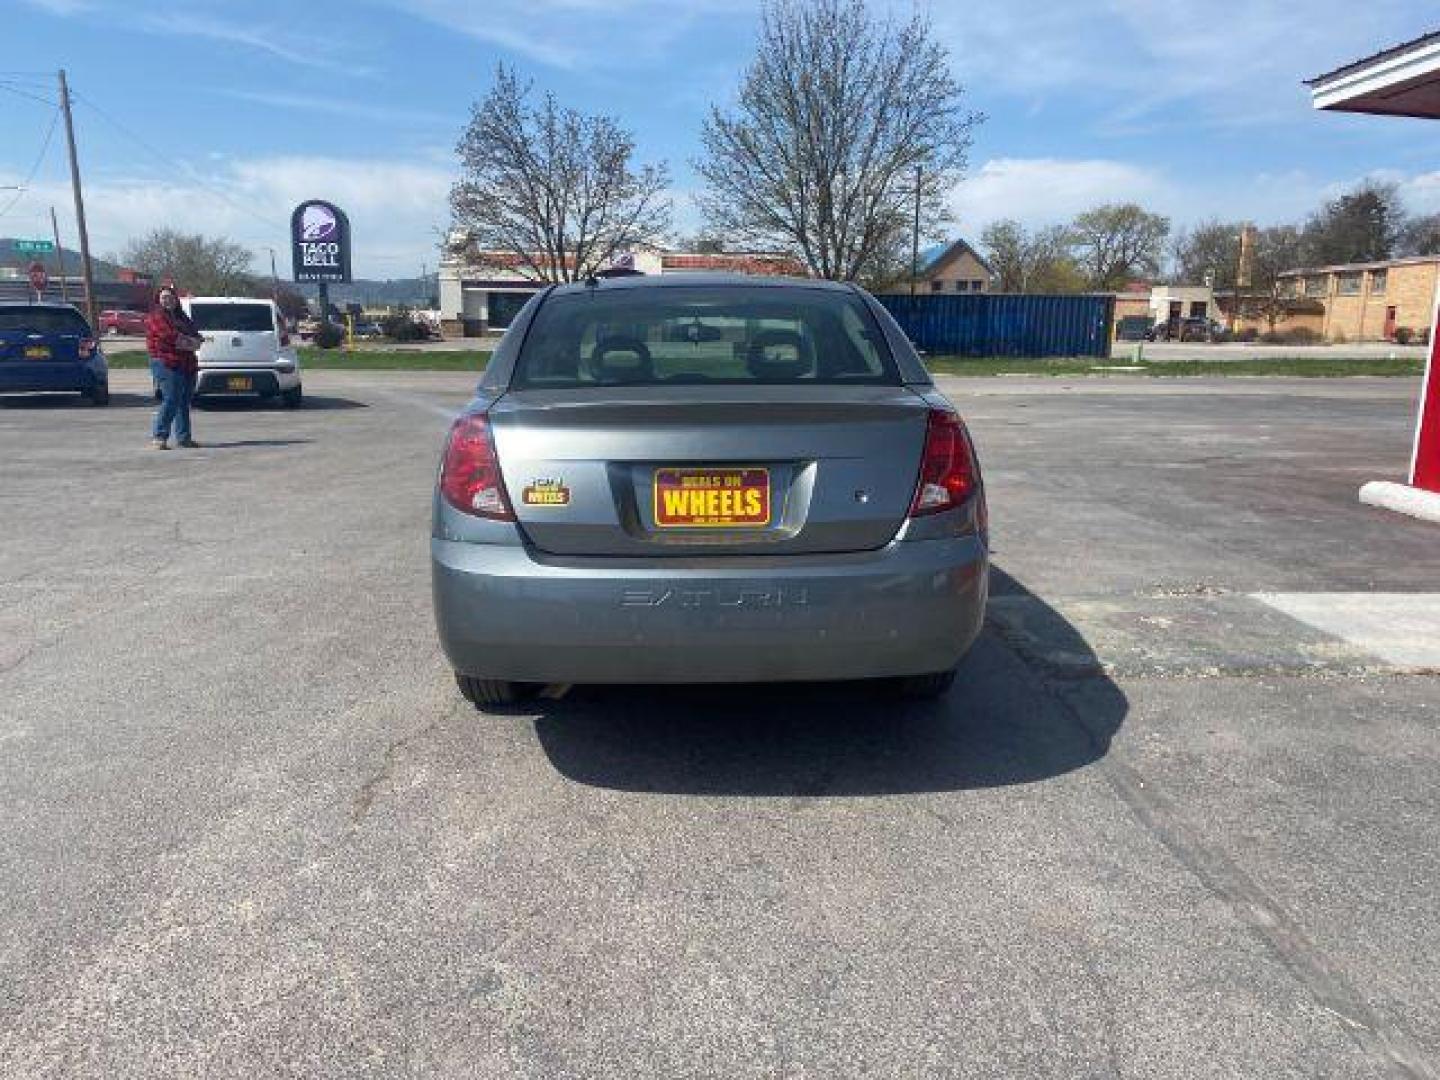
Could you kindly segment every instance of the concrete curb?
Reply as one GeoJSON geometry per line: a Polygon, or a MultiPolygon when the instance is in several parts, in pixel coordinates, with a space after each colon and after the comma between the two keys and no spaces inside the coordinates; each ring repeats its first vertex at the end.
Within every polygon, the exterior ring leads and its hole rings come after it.
{"type": "Polygon", "coordinates": [[[1403,484],[1383,481],[1374,481],[1364,484],[1359,491],[1360,503],[1368,504],[1436,523],[1440,523],[1440,494],[1403,484]]]}

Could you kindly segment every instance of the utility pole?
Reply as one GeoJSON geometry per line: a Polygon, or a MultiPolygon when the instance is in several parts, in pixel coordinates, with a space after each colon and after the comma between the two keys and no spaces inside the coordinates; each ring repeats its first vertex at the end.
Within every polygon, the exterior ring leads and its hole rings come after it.
{"type": "Polygon", "coordinates": [[[275,249],[272,247],[268,247],[272,276],[272,299],[278,303],[279,291],[278,275],[276,265],[276,260],[275,249]]]}
{"type": "Polygon", "coordinates": [[[916,288],[919,271],[919,231],[920,227],[922,166],[917,163],[915,171],[915,194],[914,215],[912,235],[912,261],[909,292],[912,301],[916,294],[916,288]]]}
{"type": "Polygon", "coordinates": [[[52,204],[50,211],[58,271],[57,275],[61,291],[62,301],[68,304],[68,289],[65,279],[65,273],[64,250],[62,245],[58,228],[58,221],[55,209],[52,204]]]}
{"type": "Polygon", "coordinates": [[[70,98],[65,70],[61,69],[58,74],[59,84],[59,99],[64,118],[81,256],[81,270],[87,319],[94,330],[98,325],[93,290],[93,274],[78,161],[75,142],[70,98]]]}

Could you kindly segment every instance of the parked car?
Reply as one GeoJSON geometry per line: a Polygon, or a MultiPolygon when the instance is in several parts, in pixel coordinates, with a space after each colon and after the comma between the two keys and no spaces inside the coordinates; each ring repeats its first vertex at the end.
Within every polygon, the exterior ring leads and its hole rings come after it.
{"type": "Polygon", "coordinates": [[[1228,332],[1223,325],[1213,320],[1201,317],[1189,317],[1176,320],[1157,322],[1150,331],[1149,340],[1156,341],[1208,342],[1213,343],[1225,340],[1228,332]]]}
{"type": "Polygon", "coordinates": [[[634,276],[548,288],[525,305],[496,349],[475,396],[450,429],[434,494],[431,550],[436,627],[462,693],[477,707],[514,701],[543,684],[585,682],[751,682],[883,678],[908,695],[943,694],[981,627],[988,585],[988,530],[984,487],[973,443],[955,407],[940,394],[903,332],[880,304],[854,285],[698,274],[684,281],[634,276]]]}
{"type": "Polygon", "coordinates": [[[78,392],[96,406],[109,404],[108,367],[105,356],[84,316],[73,305],[56,303],[0,302],[0,393],[23,392],[78,392]]]}
{"type": "Polygon", "coordinates": [[[297,407],[303,403],[303,389],[298,355],[277,306],[271,300],[228,297],[187,297],[181,301],[205,341],[198,353],[199,369],[195,396],[256,396],[263,399],[279,397],[286,406],[297,407]]]}
{"type": "Polygon", "coordinates": [[[99,313],[101,332],[113,336],[119,335],[144,336],[146,332],[146,313],[132,310],[106,310],[99,313]]]}
{"type": "Polygon", "coordinates": [[[366,340],[376,340],[384,337],[384,332],[379,323],[372,321],[358,321],[354,323],[352,333],[355,338],[366,340]]]}
{"type": "Polygon", "coordinates": [[[1152,340],[1153,320],[1148,316],[1126,316],[1117,321],[1115,337],[1119,341],[1135,341],[1152,340]]]}

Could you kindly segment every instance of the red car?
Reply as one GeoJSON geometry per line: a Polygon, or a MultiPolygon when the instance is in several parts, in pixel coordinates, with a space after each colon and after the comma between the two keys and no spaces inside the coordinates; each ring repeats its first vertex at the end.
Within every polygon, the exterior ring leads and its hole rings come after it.
{"type": "Polygon", "coordinates": [[[121,335],[144,336],[146,316],[143,312],[127,310],[105,310],[100,313],[100,325],[102,333],[109,335],[121,335]]]}

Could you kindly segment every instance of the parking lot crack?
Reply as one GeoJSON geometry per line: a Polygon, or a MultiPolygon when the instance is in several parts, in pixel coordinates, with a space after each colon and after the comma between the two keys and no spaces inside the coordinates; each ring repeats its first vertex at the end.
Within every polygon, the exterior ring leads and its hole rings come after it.
{"type": "Polygon", "coordinates": [[[1130,813],[1202,886],[1226,904],[1241,924],[1260,940],[1320,1007],[1333,1014],[1366,1054],[1389,1076],[1401,1080],[1440,1080],[1434,1064],[1416,1041],[1405,1031],[1381,1015],[1350,985],[1336,964],[1310,939],[1274,896],[1222,852],[1204,840],[1200,832],[1158,785],[1111,752],[1105,753],[1107,739],[1092,727],[1081,699],[1086,681],[1103,676],[1098,668],[1087,672],[1068,665],[1056,666],[1030,653],[1021,634],[1014,642],[1001,625],[993,628],[1018,659],[1037,673],[1040,687],[1088,738],[1097,751],[1096,769],[1130,813]]]}
{"type": "Polygon", "coordinates": [[[443,716],[419,729],[398,737],[387,744],[381,756],[380,763],[373,773],[362,782],[354,798],[350,815],[352,825],[358,824],[369,812],[382,790],[392,782],[399,760],[410,747],[438,730],[443,721],[443,716]]]}

